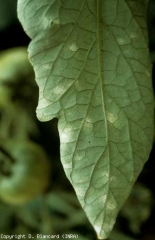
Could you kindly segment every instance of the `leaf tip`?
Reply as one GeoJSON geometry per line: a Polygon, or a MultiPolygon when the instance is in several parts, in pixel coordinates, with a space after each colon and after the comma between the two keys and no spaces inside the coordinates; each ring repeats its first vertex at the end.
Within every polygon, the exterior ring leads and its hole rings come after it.
{"type": "Polygon", "coordinates": [[[102,235],[101,232],[101,227],[97,225],[95,226],[94,227],[94,228],[96,232],[97,235],[97,239],[102,239],[103,240],[107,238],[106,234],[102,229],[102,235]]]}
{"type": "Polygon", "coordinates": [[[100,239],[105,240],[108,238],[106,237],[104,237],[102,236],[97,234],[97,239],[98,239],[102,240],[100,239]]]}

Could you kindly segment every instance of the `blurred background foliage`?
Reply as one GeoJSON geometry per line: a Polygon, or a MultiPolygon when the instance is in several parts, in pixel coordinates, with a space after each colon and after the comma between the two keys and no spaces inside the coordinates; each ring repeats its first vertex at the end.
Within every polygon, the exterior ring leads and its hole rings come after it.
{"type": "MultiPolygon", "coordinates": [[[[35,82],[33,70],[27,58],[26,48],[30,40],[24,32],[17,18],[16,10],[17,4],[17,0],[0,0],[0,105],[0,234],[32,234],[36,239],[36,234],[60,234],[67,233],[78,234],[78,240],[96,240],[96,236],[94,231],[78,202],[73,189],[65,176],[60,160],[59,151],[59,137],[57,129],[57,120],[55,119],[46,123],[42,123],[38,121],[35,115],[35,110],[37,105],[38,93],[38,88],[35,82]],[[35,174],[36,168],[35,160],[40,167],[44,169],[43,176],[35,174]],[[45,158],[46,166],[42,166],[41,158],[45,158]],[[44,179],[42,188],[38,179],[44,179]],[[10,188],[12,189],[13,197],[8,194],[10,188]],[[27,180],[30,176],[32,180],[30,184],[27,180]],[[33,166],[33,173],[31,172],[29,166],[33,166]],[[35,192],[30,191],[34,185],[35,192]],[[29,198],[25,198],[25,191],[29,198]],[[14,178],[15,172],[18,177],[14,178]],[[21,175],[17,173],[23,171],[21,175]],[[39,150],[39,156],[36,154],[39,150]],[[24,159],[30,159],[28,162],[24,159]],[[39,184],[35,184],[38,180],[39,184]],[[16,204],[20,200],[20,204],[16,204]]],[[[155,240],[155,161],[155,147],[153,147],[150,157],[137,181],[129,198],[120,212],[114,229],[108,240],[155,240]]],[[[155,75],[155,0],[149,0],[148,19],[150,54],[153,65],[153,86],[155,75]]]]}

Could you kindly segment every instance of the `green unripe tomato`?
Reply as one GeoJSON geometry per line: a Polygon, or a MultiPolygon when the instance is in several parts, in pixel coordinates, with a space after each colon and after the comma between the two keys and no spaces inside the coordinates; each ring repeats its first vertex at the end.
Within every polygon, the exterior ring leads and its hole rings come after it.
{"type": "Polygon", "coordinates": [[[42,147],[35,143],[30,141],[10,141],[5,144],[5,151],[9,153],[11,159],[6,159],[10,157],[8,156],[3,157],[3,163],[0,167],[1,168],[0,175],[0,198],[7,203],[12,204],[23,204],[31,200],[44,192],[48,186],[50,181],[51,166],[49,160],[48,160],[45,152],[42,147]],[[9,160],[9,165],[8,163],[9,160]]]}
{"type": "Polygon", "coordinates": [[[0,85],[2,82],[5,83],[14,82],[19,80],[19,78],[27,78],[27,81],[29,81],[28,77],[33,74],[33,69],[28,59],[28,55],[27,50],[25,47],[15,47],[17,48],[13,48],[3,51],[0,52],[0,73],[1,71],[0,78],[0,85]]]}

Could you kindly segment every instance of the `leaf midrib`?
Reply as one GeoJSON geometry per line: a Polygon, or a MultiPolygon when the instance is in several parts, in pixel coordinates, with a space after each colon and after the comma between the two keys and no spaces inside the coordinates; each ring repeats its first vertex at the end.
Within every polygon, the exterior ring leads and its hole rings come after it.
{"type": "MultiPolygon", "coordinates": [[[[96,31],[97,45],[97,49],[98,67],[98,78],[100,86],[101,94],[101,100],[103,112],[103,114],[105,122],[106,140],[105,150],[107,146],[108,148],[108,123],[107,121],[105,103],[103,89],[103,79],[104,81],[102,74],[102,61],[101,44],[101,30],[102,32],[101,25],[101,9],[102,11],[101,1],[99,0],[97,0],[97,6],[96,4],[97,9],[96,13],[97,17],[96,21],[97,21],[96,25],[97,29],[96,31]]],[[[105,206],[106,204],[109,196],[110,184],[109,182],[108,187],[109,185],[108,189],[107,193],[106,201],[105,206]]],[[[108,160],[108,176],[110,176],[110,163],[108,160]]],[[[101,229],[103,229],[103,224],[104,220],[103,219],[101,229]]]]}

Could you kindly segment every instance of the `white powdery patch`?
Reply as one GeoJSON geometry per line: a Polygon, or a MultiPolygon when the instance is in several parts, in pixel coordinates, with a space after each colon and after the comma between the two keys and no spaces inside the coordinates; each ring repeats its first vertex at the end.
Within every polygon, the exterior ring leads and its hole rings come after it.
{"type": "Polygon", "coordinates": [[[74,52],[78,50],[80,48],[74,43],[72,43],[68,48],[72,51],[74,52]]]}
{"type": "Polygon", "coordinates": [[[123,38],[117,38],[117,41],[119,45],[123,45],[126,44],[126,40],[123,38]]]}
{"type": "Polygon", "coordinates": [[[50,105],[51,103],[51,101],[46,99],[47,98],[42,97],[44,98],[40,98],[39,101],[38,109],[41,109],[46,107],[50,105]]]}
{"type": "Polygon", "coordinates": [[[114,114],[108,111],[106,111],[107,116],[107,120],[111,123],[113,123],[118,119],[118,115],[116,114],[114,114]]]}
{"type": "Polygon", "coordinates": [[[65,131],[61,133],[61,142],[66,143],[71,142],[73,137],[73,133],[70,131],[65,132],[65,131]]]}

